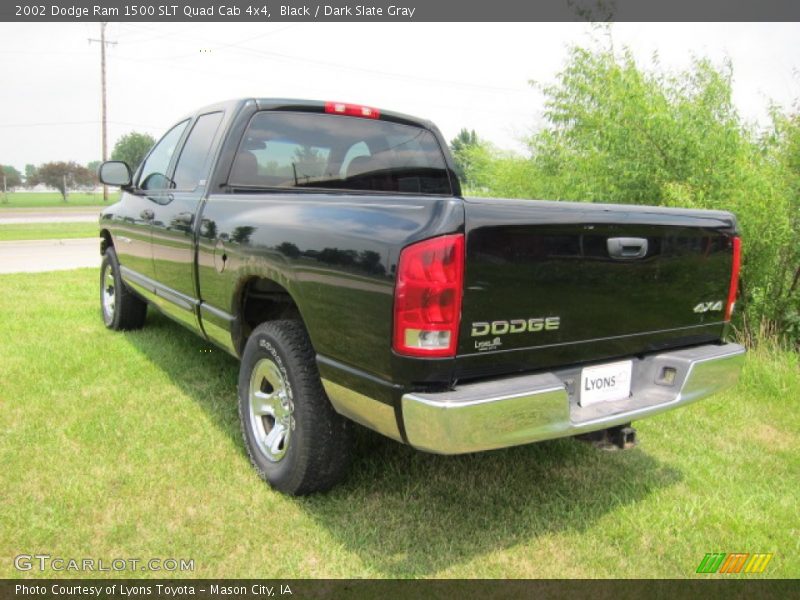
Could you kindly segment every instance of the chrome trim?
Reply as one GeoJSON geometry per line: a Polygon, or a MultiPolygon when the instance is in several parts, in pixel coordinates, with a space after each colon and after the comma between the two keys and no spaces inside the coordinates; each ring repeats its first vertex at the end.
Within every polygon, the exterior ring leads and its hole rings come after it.
{"type": "Polygon", "coordinates": [[[155,280],[141,274],[121,265],[120,272],[126,283],[134,283],[146,289],[157,296],[187,311],[193,311],[195,307],[199,304],[198,300],[190,296],[166,286],[155,280]]]}
{"type": "Polygon", "coordinates": [[[165,315],[193,330],[201,330],[196,309],[199,301],[187,295],[167,287],[152,279],[121,265],[120,273],[124,281],[157,308],[165,315]]]}
{"type": "Polygon", "coordinates": [[[239,357],[233,342],[232,331],[234,317],[202,301],[199,306],[200,312],[200,319],[203,330],[209,339],[224,349],[235,357],[239,357]]]}
{"type": "Polygon", "coordinates": [[[599,415],[596,405],[581,409],[572,399],[564,379],[553,373],[520,376],[464,385],[452,391],[439,393],[409,393],[402,396],[402,409],[406,435],[410,444],[418,449],[441,454],[456,454],[493,449],[579,434],[615,426],[688,404],[731,387],[736,383],[744,361],[745,349],[737,344],[703,346],[655,355],[636,362],[631,397],[614,403],[604,403],[601,408],[609,413],[599,415]],[[662,366],[675,366],[680,376],[671,387],[655,382],[662,366]]]}
{"type": "Polygon", "coordinates": [[[217,345],[235,358],[239,358],[239,355],[236,350],[232,341],[231,332],[208,320],[202,320],[202,328],[209,340],[217,345]]]}
{"type": "Polygon", "coordinates": [[[155,293],[151,290],[141,285],[134,280],[126,278],[121,272],[121,277],[126,285],[135,292],[139,294],[143,299],[151,303],[155,301],[156,297],[155,293]]]}
{"type": "Polygon", "coordinates": [[[199,301],[192,297],[162,285],[156,281],[129,268],[120,266],[120,275],[122,279],[128,286],[170,318],[194,331],[199,330],[204,333],[206,337],[235,358],[239,357],[234,346],[230,330],[219,324],[215,320],[229,325],[234,322],[234,317],[214,307],[199,301]]]}
{"type": "Polygon", "coordinates": [[[156,287],[156,295],[173,304],[177,307],[186,311],[193,311],[198,302],[181,293],[162,286],[156,287]]]}
{"type": "Polygon", "coordinates": [[[238,358],[231,335],[231,331],[218,323],[212,322],[216,319],[221,322],[232,323],[234,318],[226,313],[207,304],[202,303],[191,297],[166,287],[156,281],[126,267],[120,266],[120,275],[127,285],[167,316],[193,330],[199,330],[204,333],[207,338],[225,350],[233,356],[238,358]],[[204,318],[203,312],[211,318],[204,318]],[[199,313],[195,312],[199,307],[199,313]]]}
{"type": "Polygon", "coordinates": [[[326,379],[322,378],[323,387],[335,410],[340,414],[369,428],[398,441],[402,441],[395,414],[394,407],[359,393],[326,379]]]}
{"type": "Polygon", "coordinates": [[[729,344],[738,348],[725,355],[698,360],[693,362],[680,393],[678,401],[685,404],[734,386],[738,379],[739,373],[743,365],[746,352],[744,348],[735,344],[729,344]]]}
{"type": "MultiPolygon", "coordinates": [[[[723,347],[713,346],[711,348],[726,348],[731,345],[736,348],[706,357],[691,359],[679,391],[672,399],[654,405],[639,409],[626,410],[621,417],[615,414],[600,418],[580,422],[580,427],[591,426],[587,431],[604,428],[628,422],[633,418],[648,416],[691,403],[734,386],[744,362],[746,350],[738,344],[729,344],[723,347]]],[[[679,352],[656,356],[661,361],[670,356],[685,359],[679,352]]],[[[648,392],[663,394],[663,390],[645,389],[644,395],[648,392]]]]}
{"type": "Polygon", "coordinates": [[[155,282],[151,279],[138,273],[127,267],[120,265],[120,275],[124,282],[145,291],[154,297],[156,288],[155,282]]]}

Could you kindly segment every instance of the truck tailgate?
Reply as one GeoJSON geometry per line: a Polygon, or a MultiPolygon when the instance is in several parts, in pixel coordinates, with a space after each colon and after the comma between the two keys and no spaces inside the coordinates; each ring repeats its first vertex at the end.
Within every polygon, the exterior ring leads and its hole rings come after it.
{"type": "Polygon", "coordinates": [[[725,330],[724,313],[731,277],[733,236],[737,230],[734,216],[727,212],[524,200],[466,199],[466,268],[456,374],[461,379],[601,360],[720,340],[725,330]]]}

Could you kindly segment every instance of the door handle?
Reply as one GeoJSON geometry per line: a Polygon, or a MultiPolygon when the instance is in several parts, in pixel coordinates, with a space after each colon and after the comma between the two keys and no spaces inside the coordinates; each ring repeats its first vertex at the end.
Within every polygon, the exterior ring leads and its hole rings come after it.
{"type": "Polygon", "coordinates": [[[648,250],[648,242],[646,238],[619,237],[617,238],[609,238],[607,241],[607,247],[609,255],[612,259],[619,260],[633,260],[645,257],[648,250]]]}
{"type": "Polygon", "coordinates": [[[143,220],[153,220],[154,218],[154,211],[150,209],[145,209],[141,211],[140,216],[143,220]]]}

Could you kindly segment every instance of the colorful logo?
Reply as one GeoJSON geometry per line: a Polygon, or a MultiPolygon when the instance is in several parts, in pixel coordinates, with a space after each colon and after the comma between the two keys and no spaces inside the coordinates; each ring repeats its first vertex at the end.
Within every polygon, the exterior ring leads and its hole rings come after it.
{"type": "Polygon", "coordinates": [[[696,573],[710,574],[711,573],[733,574],[744,573],[763,573],[774,554],[772,553],[707,553],[697,568],[696,573]]]}

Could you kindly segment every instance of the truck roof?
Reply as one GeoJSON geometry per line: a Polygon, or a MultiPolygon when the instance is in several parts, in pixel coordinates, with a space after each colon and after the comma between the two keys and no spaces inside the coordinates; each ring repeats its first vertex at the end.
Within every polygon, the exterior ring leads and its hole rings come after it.
{"type": "MultiPolygon", "coordinates": [[[[211,104],[198,109],[185,116],[190,117],[210,112],[222,110],[226,111],[239,109],[244,105],[251,102],[256,104],[259,110],[287,110],[306,112],[317,112],[322,113],[326,112],[326,104],[332,101],[326,101],[303,99],[281,98],[259,98],[251,97],[245,98],[232,99],[211,104]]],[[[431,121],[402,113],[369,107],[379,113],[379,119],[431,129],[435,127],[431,121]]],[[[345,103],[352,106],[365,106],[363,105],[345,103]]]]}

